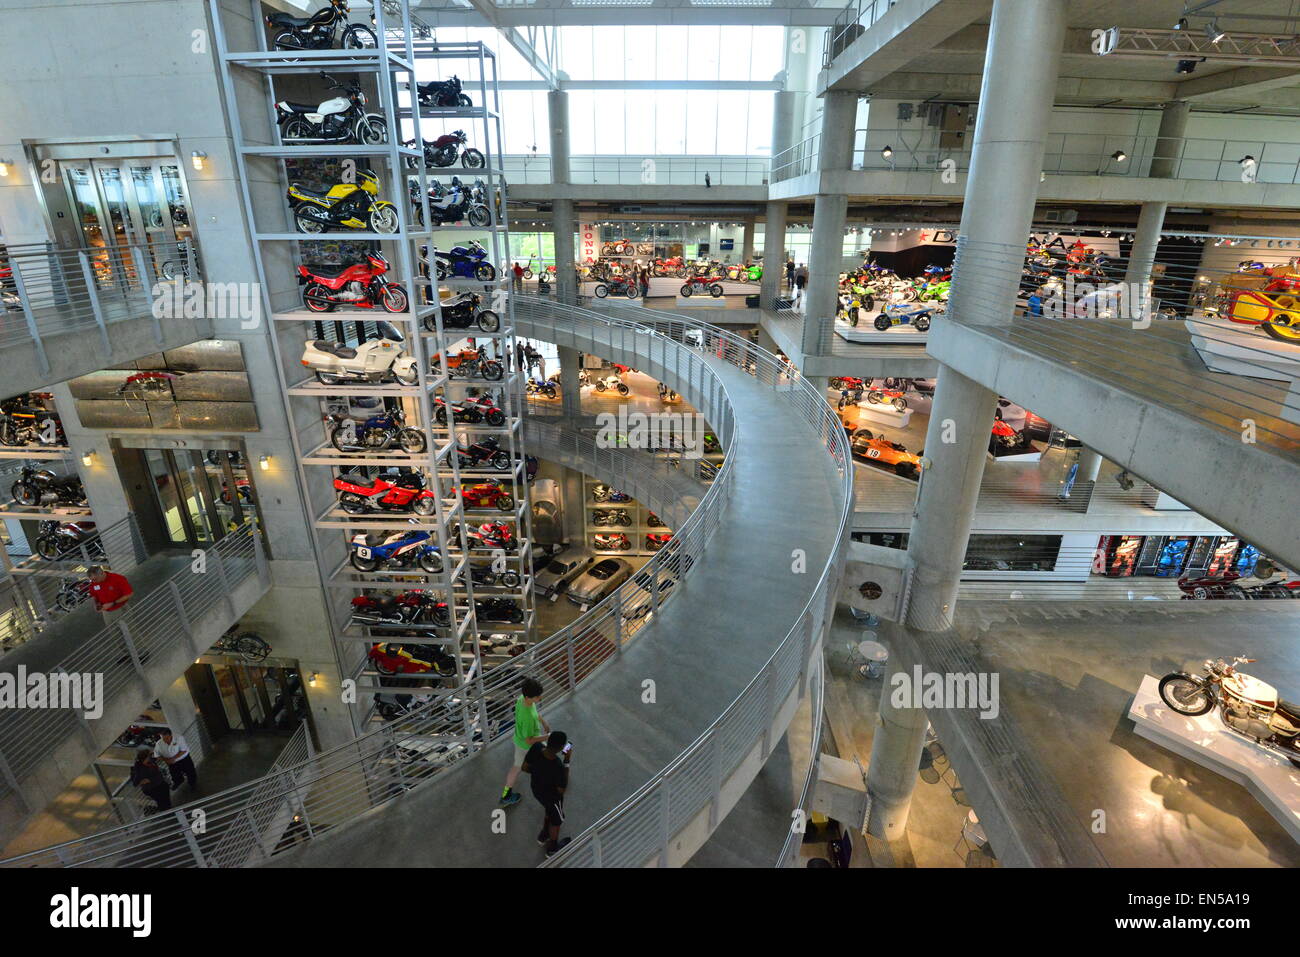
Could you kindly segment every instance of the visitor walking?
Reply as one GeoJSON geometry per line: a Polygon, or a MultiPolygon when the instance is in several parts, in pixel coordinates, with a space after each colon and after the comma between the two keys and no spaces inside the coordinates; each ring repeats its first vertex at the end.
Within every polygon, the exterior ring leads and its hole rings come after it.
{"type": "Polygon", "coordinates": [[[802,302],[809,275],[806,265],[801,264],[796,270],[794,275],[795,297],[795,302],[802,302]]]}
{"type": "Polygon", "coordinates": [[[539,742],[532,745],[525,757],[522,769],[530,774],[532,794],[543,807],[544,816],[541,829],[537,836],[538,843],[544,846],[548,858],[573,840],[567,837],[562,840],[558,837],[564,820],[563,798],[569,781],[569,764],[571,749],[564,732],[554,731],[549,734],[544,744],[539,742]]]}
{"type": "Polygon", "coordinates": [[[153,758],[166,764],[171,776],[173,789],[179,788],[182,783],[188,783],[191,793],[197,788],[197,774],[195,764],[187,742],[183,735],[175,734],[168,728],[162,731],[161,737],[154,747],[153,758]]]}
{"type": "Polygon", "coordinates": [[[89,590],[95,604],[95,609],[101,613],[106,625],[111,625],[119,617],[133,593],[133,588],[124,576],[112,572],[101,566],[92,566],[87,573],[91,584],[89,590]]]}
{"type": "Polygon", "coordinates": [[[640,295],[642,299],[648,297],[650,275],[650,271],[648,267],[641,267],[638,271],[638,283],[640,295]]]}
{"type": "Polygon", "coordinates": [[[513,274],[513,287],[515,292],[519,293],[523,292],[524,268],[516,261],[513,266],[512,270],[513,274]]]}
{"type": "Polygon", "coordinates": [[[526,371],[527,367],[525,345],[521,342],[517,340],[515,350],[515,355],[518,371],[526,371]]]}
{"type": "Polygon", "coordinates": [[[785,270],[787,287],[793,290],[794,286],[795,270],[795,264],[792,258],[786,262],[785,270]]]}
{"type": "Polygon", "coordinates": [[[154,801],[155,806],[146,810],[147,814],[172,808],[172,804],[169,787],[162,771],[148,747],[139,747],[137,751],[135,761],[130,772],[130,782],[141,789],[145,796],[154,801]]]}
{"type": "Polygon", "coordinates": [[[500,799],[501,806],[510,807],[522,799],[514,787],[527,754],[532,746],[546,740],[550,730],[546,722],[540,717],[537,706],[543,693],[543,685],[535,679],[524,679],[520,694],[515,701],[513,743],[514,749],[513,758],[500,799]]]}

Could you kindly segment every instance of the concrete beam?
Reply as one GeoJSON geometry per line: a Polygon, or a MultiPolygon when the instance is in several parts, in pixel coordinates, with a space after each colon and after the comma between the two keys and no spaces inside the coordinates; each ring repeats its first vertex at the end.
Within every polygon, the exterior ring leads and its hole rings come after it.
{"type": "Polygon", "coordinates": [[[766,205],[769,190],[763,185],[734,186],[714,185],[710,188],[702,185],[589,184],[511,184],[509,190],[511,203],[545,203],[557,198],[578,201],[618,203],[669,203],[676,205],[693,202],[714,205],[725,203],[766,205]]]}
{"type": "Polygon", "coordinates": [[[1238,98],[1244,95],[1259,94],[1300,84],[1300,73],[1290,68],[1242,67],[1210,75],[1206,75],[1178,83],[1178,99],[1203,100],[1227,93],[1233,94],[1238,98]]]}
{"type": "MultiPolygon", "coordinates": [[[[1057,105],[1071,105],[1122,102],[1156,105],[1178,98],[1180,84],[1173,82],[1062,75],[1057,79],[1054,101],[1057,105]]],[[[935,98],[965,102],[978,102],[982,77],[980,73],[893,72],[866,85],[861,88],[874,95],[908,98],[935,98]]]]}

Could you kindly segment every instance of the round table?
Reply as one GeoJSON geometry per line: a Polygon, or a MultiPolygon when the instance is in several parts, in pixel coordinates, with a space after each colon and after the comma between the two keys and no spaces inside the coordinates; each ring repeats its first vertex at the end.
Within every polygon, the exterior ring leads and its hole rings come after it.
{"type": "Polygon", "coordinates": [[[860,642],[858,646],[858,652],[865,661],[868,674],[874,677],[879,677],[884,671],[889,655],[884,645],[874,640],[868,639],[860,642]]]}

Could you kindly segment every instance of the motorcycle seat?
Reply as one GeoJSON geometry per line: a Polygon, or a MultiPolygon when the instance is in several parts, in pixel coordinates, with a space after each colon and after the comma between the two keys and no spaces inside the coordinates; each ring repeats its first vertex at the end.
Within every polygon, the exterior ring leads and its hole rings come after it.
{"type": "Polygon", "coordinates": [[[1300,722],[1300,704],[1283,700],[1279,700],[1278,705],[1278,710],[1296,722],[1300,722]]]}
{"type": "Polygon", "coordinates": [[[312,104],[295,102],[294,101],[279,101],[276,105],[283,108],[292,113],[301,114],[316,113],[319,109],[319,104],[312,104]]]}
{"type": "Polygon", "coordinates": [[[352,267],[349,265],[322,265],[307,264],[305,268],[313,275],[322,278],[336,278],[352,267]]]}
{"type": "Polygon", "coordinates": [[[454,309],[459,307],[472,305],[473,297],[473,293],[462,293],[442,300],[441,299],[440,303],[442,310],[454,309]]]}
{"type": "Polygon", "coordinates": [[[296,18],[283,13],[270,14],[270,22],[276,26],[286,28],[305,28],[310,26],[312,21],[311,18],[296,18]]]}
{"type": "Polygon", "coordinates": [[[308,188],[299,183],[293,183],[292,187],[304,195],[314,198],[324,200],[328,199],[328,190],[316,190],[308,188]]]}
{"type": "Polygon", "coordinates": [[[357,350],[340,343],[329,342],[324,340],[314,340],[311,344],[314,349],[334,355],[339,358],[346,359],[355,358],[357,354],[357,350]]]}

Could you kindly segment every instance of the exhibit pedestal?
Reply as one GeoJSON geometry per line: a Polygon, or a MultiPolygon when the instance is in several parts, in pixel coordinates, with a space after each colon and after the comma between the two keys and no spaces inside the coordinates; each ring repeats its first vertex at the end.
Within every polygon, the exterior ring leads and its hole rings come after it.
{"type": "Polygon", "coordinates": [[[1273,754],[1225,726],[1215,710],[1200,717],[1183,716],[1169,708],[1159,696],[1159,679],[1145,674],[1127,715],[1134,721],[1136,734],[1181,755],[1244,786],[1296,841],[1300,843],[1300,771],[1289,764],[1284,757],[1273,754]]]}
{"type": "Polygon", "coordinates": [[[859,323],[856,327],[837,319],[834,328],[836,335],[848,342],[861,343],[909,344],[924,345],[928,337],[928,332],[920,332],[910,325],[896,325],[884,331],[877,330],[868,318],[859,323]]]}
{"type": "Polygon", "coordinates": [[[1300,346],[1271,339],[1256,326],[1234,322],[1223,317],[1189,316],[1186,321],[1192,342],[1207,367],[1211,371],[1289,383],[1289,390],[1279,416],[1289,422],[1300,424],[1300,346]]]}
{"type": "Polygon", "coordinates": [[[857,403],[859,426],[866,420],[885,426],[895,428],[905,428],[909,423],[912,416],[912,409],[901,413],[888,405],[871,404],[864,399],[857,403]]]}

